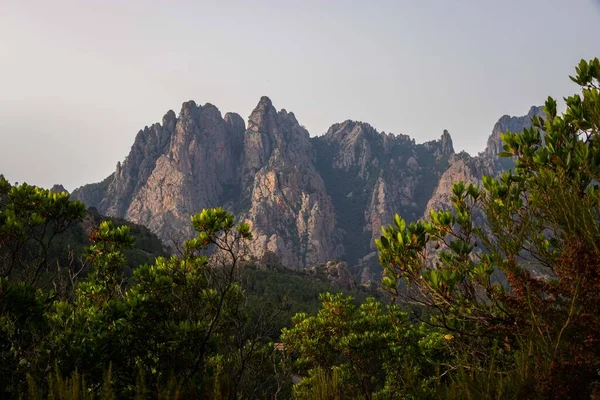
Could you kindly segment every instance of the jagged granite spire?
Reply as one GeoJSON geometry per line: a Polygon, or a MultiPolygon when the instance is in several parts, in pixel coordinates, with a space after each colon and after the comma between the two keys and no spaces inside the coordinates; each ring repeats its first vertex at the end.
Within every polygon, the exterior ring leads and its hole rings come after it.
{"type": "Polygon", "coordinates": [[[244,138],[243,174],[242,179],[243,202],[251,205],[243,215],[251,223],[255,240],[252,244],[254,255],[259,259],[275,256],[285,265],[296,268],[304,268],[343,256],[343,249],[337,230],[334,208],[321,177],[315,167],[316,155],[307,130],[300,126],[294,115],[283,110],[277,112],[268,96],[262,98],[250,116],[244,138]]]}
{"type": "Polygon", "coordinates": [[[446,130],[444,129],[443,133],[440,140],[441,144],[441,155],[446,156],[450,156],[448,155],[454,154],[453,142],[450,133],[446,130]]]}

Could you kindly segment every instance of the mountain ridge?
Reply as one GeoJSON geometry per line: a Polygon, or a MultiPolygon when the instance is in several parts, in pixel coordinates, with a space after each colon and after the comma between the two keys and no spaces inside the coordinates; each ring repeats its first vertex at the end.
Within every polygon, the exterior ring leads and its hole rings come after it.
{"type": "Polygon", "coordinates": [[[276,109],[269,97],[263,96],[245,123],[238,113],[221,114],[217,107],[209,103],[200,106],[193,101],[184,102],[178,116],[170,109],[159,122],[139,131],[128,155],[104,181],[76,188],[72,196],[108,215],[125,218],[148,227],[166,242],[180,240],[191,235],[188,217],[204,208],[222,206],[251,223],[255,238],[250,249],[257,261],[277,261],[291,268],[304,269],[335,259],[346,261],[366,282],[375,270],[373,239],[379,236],[381,226],[390,222],[395,212],[410,221],[422,217],[429,209],[447,201],[450,183],[457,178],[473,181],[485,173],[493,174],[507,167],[496,157],[501,148],[500,132],[504,130],[519,131],[530,124],[531,117],[542,112],[540,107],[532,107],[527,115],[520,117],[502,116],[495,125],[485,150],[476,156],[455,152],[450,133],[445,129],[439,139],[418,143],[408,135],[379,132],[367,122],[348,120],[333,124],[324,135],[311,137],[292,112],[276,109]]]}

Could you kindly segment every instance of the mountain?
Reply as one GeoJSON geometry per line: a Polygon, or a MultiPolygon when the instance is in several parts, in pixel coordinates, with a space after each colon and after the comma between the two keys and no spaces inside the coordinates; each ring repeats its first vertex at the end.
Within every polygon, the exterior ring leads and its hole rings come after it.
{"type": "Polygon", "coordinates": [[[449,207],[453,182],[462,181],[475,184],[479,183],[484,175],[495,175],[512,167],[514,163],[511,159],[499,158],[498,154],[502,149],[502,141],[499,134],[506,132],[520,132],[526,128],[531,127],[533,116],[544,116],[542,107],[533,106],[525,116],[517,117],[503,115],[495,125],[489,138],[485,150],[478,155],[473,157],[464,152],[453,155],[449,158],[448,167],[441,177],[427,205],[428,210],[449,207]]]}
{"type": "Polygon", "coordinates": [[[238,114],[227,114],[223,118],[217,108],[210,104],[199,106],[190,101],[183,104],[179,117],[171,110],[163,118],[162,123],[146,127],[138,133],[128,156],[123,163],[117,163],[116,171],[103,181],[97,184],[85,186],[73,192],[72,197],[98,209],[101,214],[121,217],[146,226],[167,242],[175,235],[177,239],[191,235],[189,216],[205,208],[219,204],[226,205],[240,182],[240,157],[243,147],[244,122],[238,114]]]}
{"type": "Polygon", "coordinates": [[[454,153],[451,137],[445,130],[440,140],[419,144],[408,136],[379,133],[367,123],[348,121],[332,126],[324,136],[312,138],[319,156],[319,170],[325,180],[327,191],[334,203],[336,221],[343,233],[342,237],[345,259],[349,264],[355,266],[355,272],[361,275],[363,283],[372,279],[372,270],[377,270],[377,259],[374,255],[374,239],[380,236],[382,226],[392,221],[395,213],[399,213],[407,220],[415,220],[423,215],[427,203],[440,176],[447,167],[448,157],[454,153]]]}
{"type": "Polygon", "coordinates": [[[343,256],[343,250],[339,230],[336,226],[335,211],[331,198],[327,193],[324,182],[316,167],[316,152],[307,130],[300,126],[294,115],[283,110],[277,112],[268,98],[263,97],[250,116],[244,138],[244,149],[241,163],[242,175],[239,213],[251,223],[255,239],[252,245],[254,255],[260,259],[270,255],[278,257],[282,264],[294,268],[302,268],[343,256]]]}
{"type": "Polygon", "coordinates": [[[311,137],[292,112],[276,109],[269,98],[262,97],[248,119],[247,126],[238,114],[228,113],[223,116],[213,104],[198,105],[192,101],[184,103],[178,116],[171,110],[159,122],[138,132],[129,154],[104,181],[79,188],[71,195],[106,215],[124,218],[147,227],[169,245],[191,236],[190,216],[204,208],[222,206],[250,223],[255,239],[251,245],[251,251],[257,261],[282,264],[295,269],[307,269],[336,259],[345,261],[366,283],[378,272],[373,239],[379,236],[381,226],[390,222],[396,212],[410,221],[422,217],[429,208],[447,204],[451,182],[460,179],[477,182],[483,174],[493,174],[507,167],[510,160],[499,160],[497,154],[501,146],[500,133],[507,130],[520,131],[542,110],[536,106],[524,117],[502,117],[495,126],[484,152],[474,158],[465,153],[455,154],[450,134],[445,130],[439,140],[419,144],[408,136],[379,132],[367,123],[348,120],[331,126],[323,136],[311,137]]]}

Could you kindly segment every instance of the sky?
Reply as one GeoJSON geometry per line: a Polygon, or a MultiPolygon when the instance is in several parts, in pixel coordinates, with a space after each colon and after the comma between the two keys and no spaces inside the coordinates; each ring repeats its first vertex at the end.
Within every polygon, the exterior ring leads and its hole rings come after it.
{"type": "Polygon", "coordinates": [[[240,1],[119,0],[0,0],[0,173],[12,182],[25,182],[47,187],[61,182],[68,190],[104,179],[129,152],[137,131],[160,120],[170,108],[178,113],[184,100],[215,104],[223,114],[232,110],[247,118],[263,94],[270,97],[275,107],[292,111],[313,136],[322,134],[334,123],[350,119],[368,122],[380,131],[408,134],[420,142],[439,138],[445,128],[452,134],[455,150],[476,154],[483,149],[493,126],[501,115],[524,115],[532,105],[541,105],[548,95],[558,98],[576,93],[577,87],[568,79],[579,60],[600,57],[600,0],[373,0],[369,1],[307,0],[240,1]]]}

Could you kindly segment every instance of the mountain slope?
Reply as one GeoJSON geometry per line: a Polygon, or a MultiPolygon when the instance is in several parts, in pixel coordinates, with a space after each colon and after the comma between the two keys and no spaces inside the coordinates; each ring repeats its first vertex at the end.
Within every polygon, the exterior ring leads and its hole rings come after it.
{"type": "Polygon", "coordinates": [[[343,241],[346,252],[346,260],[352,265],[374,249],[374,239],[379,237],[382,226],[392,220],[395,213],[399,213],[408,220],[414,220],[423,215],[425,207],[439,177],[446,167],[447,157],[454,152],[450,135],[445,131],[440,140],[417,145],[409,136],[380,133],[366,123],[349,121],[333,125],[324,136],[312,138],[318,153],[319,171],[324,178],[328,193],[332,196],[335,207],[338,224],[343,231],[343,241]]]}

